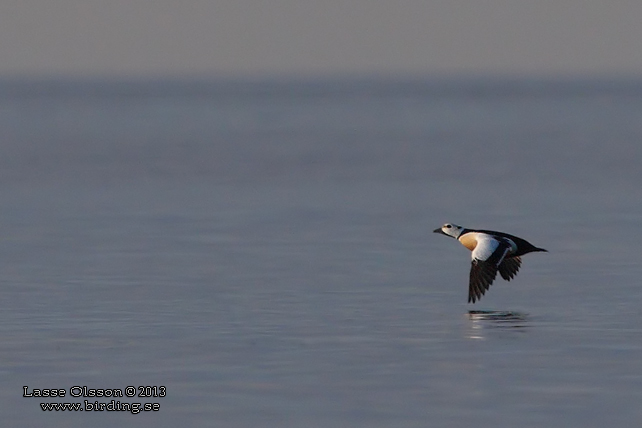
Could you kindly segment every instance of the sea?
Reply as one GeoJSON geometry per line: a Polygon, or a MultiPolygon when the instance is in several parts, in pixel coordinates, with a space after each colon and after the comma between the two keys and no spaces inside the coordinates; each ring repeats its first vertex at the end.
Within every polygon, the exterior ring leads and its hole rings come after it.
{"type": "Polygon", "coordinates": [[[334,79],[90,80],[0,80],[0,425],[7,427],[335,427],[642,427],[642,79],[453,78],[449,79],[334,79]],[[499,278],[477,304],[467,303],[470,254],[459,242],[432,232],[446,222],[515,234],[550,252],[525,255],[520,273],[509,283],[499,278]]]}

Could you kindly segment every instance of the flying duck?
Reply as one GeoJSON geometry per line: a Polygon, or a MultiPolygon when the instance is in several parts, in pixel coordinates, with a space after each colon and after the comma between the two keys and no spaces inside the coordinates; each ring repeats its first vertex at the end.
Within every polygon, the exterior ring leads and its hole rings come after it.
{"type": "Polygon", "coordinates": [[[484,295],[496,277],[498,271],[504,280],[509,281],[516,275],[521,265],[521,256],[531,252],[548,252],[544,249],[535,247],[525,240],[509,234],[494,231],[467,229],[451,223],[447,223],[440,228],[435,229],[433,233],[440,233],[456,239],[467,248],[472,251],[472,262],[470,274],[468,302],[474,303],[484,295]]]}

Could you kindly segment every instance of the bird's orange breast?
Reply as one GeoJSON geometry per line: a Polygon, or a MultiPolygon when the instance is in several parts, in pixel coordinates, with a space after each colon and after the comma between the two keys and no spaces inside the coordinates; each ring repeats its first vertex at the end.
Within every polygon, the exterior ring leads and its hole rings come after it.
{"type": "Polygon", "coordinates": [[[477,245],[476,233],[467,233],[463,235],[458,239],[460,243],[470,250],[473,251],[477,245]]]}

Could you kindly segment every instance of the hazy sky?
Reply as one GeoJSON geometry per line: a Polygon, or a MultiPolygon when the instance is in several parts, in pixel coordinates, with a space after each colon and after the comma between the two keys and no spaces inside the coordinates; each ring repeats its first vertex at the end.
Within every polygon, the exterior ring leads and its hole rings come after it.
{"type": "Polygon", "coordinates": [[[242,75],[412,74],[443,75],[448,73],[473,74],[571,75],[576,74],[602,75],[609,74],[642,75],[642,1],[634,0],[312,0],[0,0],[0,76],[35,75],[181,76],[242,75]]]}

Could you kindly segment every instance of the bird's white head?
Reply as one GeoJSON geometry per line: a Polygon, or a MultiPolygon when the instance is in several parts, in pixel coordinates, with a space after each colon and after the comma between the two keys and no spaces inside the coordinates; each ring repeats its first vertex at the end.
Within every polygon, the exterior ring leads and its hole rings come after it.
{"type": "Polygon", "coordinates": [[[460,226],[450,223],[446,223],[440,228],[435,229],[433,232],[435,233],[439,233],[452,237],[456,239],[461,235],[464,230],[464,228],[460,226]]]}

